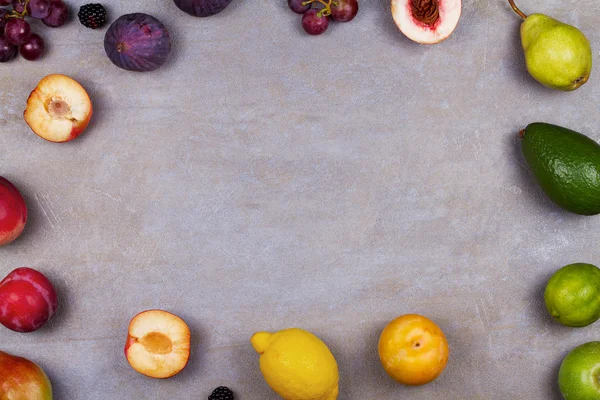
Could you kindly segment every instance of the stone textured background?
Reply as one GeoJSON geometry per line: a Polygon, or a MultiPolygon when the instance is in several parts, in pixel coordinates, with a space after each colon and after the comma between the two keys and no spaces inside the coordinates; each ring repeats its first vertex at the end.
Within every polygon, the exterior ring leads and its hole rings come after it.
{"type": "MultiPolygon", "coordinates": [[[[556,269],[571,262],[599,263],[600,220],[566,213],[551,204],[535,184],[521,156],[516,133],[532,121],[557,123],[599,139],[600,78],[595,70],[589,83],[573,94],[547,90],[526,75],[518,31],[521,22],[504,0],[465,0],[460,25],[448,41],[429,47],[411,43],[393,25],[387,0],[361,0],[359,16],[349,24],[333,24],[322,37],[308,37],[283,0],[236,0],[221,14],[204,20],[185,15],[168,0],[105,1],[112,20],[124,13],[144,11],[162,20],[173,33],[173,52],[168,64],[155,73],[128,73],[113,66],[103,52],[103,32],[84,29],[75,19],[61,29],[39,29],[51,46],[42,62],[16,61],[0,66],[0,173],[21,188],[32,214],[25,234],[15,243],[0,249],[0,276],[21,265],[44,271],[57,286],[61,296],[60,311],[45,329],[26,335],[0,330],[1,349],[38,361],[51,376],[57,400],[136,399],[205,399],[218,384],[232,386],[241,400],[277,399],[263,380],[249,338],[256,331],[300,326],[317,334],[330,346],[340,365],[340,399],[560,399],[555,379],[560,361],[575,345],[598,338],[598,325],[582,329],[562,328],[546,315],[542,295],[545,282],[556,269]],[[447,334],[452,350],[448,368],[436,382],[421,388],[401,387],[385,376],[377,357],[378,334],[390,319],[407,312],[423,313],[438,323],[447,334]],[[122,353],[129,321],[139,310],[163,307],[183,317],[193,330],[193,354],[187,370],[165,382],[143,377],[129,367],[122,353]],[[21,118],[27,96],[41,78],[48,73],[67,73],[87,87],[96,109],[92,125],[77,141],[59,145],[46,142],[32,133],[21,118]]],[[[520,0],[524,12],[543,12],[580,27],[592,42],[595,58],[600,57],[600,4],[596,1],[520,0]]],[[[68,1],[74,14],[84,0],[68,1]]]]}

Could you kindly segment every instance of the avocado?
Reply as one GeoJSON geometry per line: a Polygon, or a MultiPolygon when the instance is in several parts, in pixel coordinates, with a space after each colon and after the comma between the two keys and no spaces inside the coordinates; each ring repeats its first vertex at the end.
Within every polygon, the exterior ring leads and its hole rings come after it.
{"type": "Polygon", "coordinates": [[[551,200],[561,207],[571,212],[582,215],[595,215],[600,213],[600,145],[589,137],[563,127],[545,123],[532,123],[520,132],[522,151],[532,171],[541,187],[551,200]]]}

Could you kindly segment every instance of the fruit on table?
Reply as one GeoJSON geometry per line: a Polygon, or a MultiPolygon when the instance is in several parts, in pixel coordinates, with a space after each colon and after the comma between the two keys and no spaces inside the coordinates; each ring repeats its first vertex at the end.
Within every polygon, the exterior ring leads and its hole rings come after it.
{"type": "Polygon", "coordinates": [[[331,7],[331,18],[339,22],[348,22],[352,20],[357,15],[359,7],[357,0],[335,0],[334,4],[331,7]]]}
{"type": "Polygon", "coordinates": [[[288,0],[288,6],[294,12],[303,15],[302,20],[302,27],[309,35],[319,35],[325,32],[329,26],[330,18],[339,22],[349,22],[358,14],[358,4],[357,0],[288,0]]]}
{"type": "Polygon", "coordinates": [[[272,334],[267,332],[258,332],[251,337],[251,344],[260,356],[260,368],[267,383],[279,396],[286,400],[337,400],[339,375],[337,362],[327,346],[317,337],[311,333],[301,329],[294,328],[283,330],[272,334]]]}
{"type": "Polygon", "coordinates": [[[78,14],[78,18],[81,24],[87,27],[92,29],[96,29],[102,27],[106,22],[106,10],[101,4],[97,3],[87,4],[80,7],[78,14]]]}
{"type": "Polygon", "coordinates": [[[47,140],[53,142],[65,142],[75,139],[86,129],[92,116],[92,103],[86,91],[78,82],[67,76],[55,74],[46,76],[39,82],[37,87],[32,91],[27,101],[27,105],[24,115],[25,120],[35,134],[47,140]]]}
{"type": "Polygon", "coordinates": [[[171,47],[171,41],[169,31],[159,20],[149,15],[141,13],[134,13],[121,16],[111,24],[105,35],[104,42],[105,51],[110,60],[117,66],[126,70],[143,72],[156,70],[167,61],[171,47]]]}
{"type": "Polygon", "coordinates": [[[24,58],[31,61],[39,59],[43,52],[44,48],[44,41],[40,36],[31,32],[31,25],[24,19],[28,17],[39,19],[47,25],[53,27],[57,27],[63,25],[68,17],[68,9],[62,0],[14,0],[10,1],[0,2],[0,6],[12,4],[14,10],[10,11],[8,9],[0,8],[0,62],[5,62],[11,60],[17,53],[17,46],[20,46],[20,52],[24,58]]]}
{"type": "Polygon", "coordinates": [[[7,62],[11,60],[16,56],[18,47],[9,42],[4,36],[0,36],[0,62],[7,62]]]}
{"type": "Polygon", "coordinates": [[[29,360],[0,351],[0,399],[5,400],[53,400],[51,384],[47,376],[41,367],[29,360]]]}
{"type": "Polygon", "coordinates": [[[600,145],[593,140],[581,134],[563,127],[545,123],[532,123],[519,133],[523,153],[532,171],[541,187],[551,200],[561,207],[571,212],[583,215],[594,215],[600,213],[600,145]]]}
{"type": "Polygon", "coordinates": [[[180,9],[185,12],[191,15],[199,17],[206,17],[214,15],[222,11],[230,4],[232,0],[174,0],[175,5],[180,9]]]}
{"type": "Polygon", "coordinates": [[[600,318],[600,269],[593,265],[584,263],[577,263],[565,266],[558,270],[549,280],[545,290],[544,297],[547,309],[551,316],[561,324],[572,327],[583,327],[591,324],[600,318]]]}
{"type": "Polygon", "coordinates": [[[516,13],[524,19],[521,28],[521,40],[524,51],[527,68],[532,77],[545,86],[556,89],[567,91],[575,90],[588,81],[592,67],[592,53],[590,43],[583,33],[575,27],[561,22],[543,14],[532,14],[527,16],[515,5],[514,0],[509,0],[510,5],[516,13]]]}
{"type": "Polygon", "coordinates": [[[27,221],[27,206],[21,194],[15,186],[6,179],[0,176],[0,246],[8,244],[15,240],[23,231],[27,221]]]}
{"type": "Polygon", "coordinates": [[[381,363],[388,375],[400,383],[408,385],[421,385],[431,382],[440,375],[446,366],[449,354],[449,349],[447,341],[443,332],[434,322],[423,316],[415,314],[407,314],[399,317],[390,322],[384,329],[380,337],[378,349],[381,363]]]}
{"type": "Polygon", "coordinates": [[[311,8],[311,4],[306,2],[304,1],[306,0],[288,0],[288,7],[294,12],[298,14],[303,14],[311,8]]]}
{"type": "Polygon", "coordinates": [[[566,356],[562,362],[559,370],[558,379],[560,390],[565,400],[595,400],[600,399],[600,342],[595,341],[586,343],[575,348],[566,356]]]}
{"type": "Polygon", "coordinates": [[[56,312],[58,301],[57,294],[51,282],[40,272],[30,268],[22,267],[10,272],[0,283],[0,323],[11,330],[19,332],[32,332],[43,326],[56,312]]]}
{"type": "Polygon", "coordinates": [[[415,42],[425,44],[433,44],[438,43],[448,38],[456,28],[462,12],[462,0],[392,0],[391,5],[392,14],[394,21],[403,34],[415,42]]]}
{"type": "Polygon", "coordinates": [[[27,40],[20,46],[19,51],[22,57],[29,61],[33,61],[39,58],[43,54],[44,48],[44,41],[39,35],[35,34],[31,34],[27,40]]]}
{"type": "Polygon", "coordinates": [[[55,27],[59,27],[65,24],[69,16],[69,11],[67,5],[61,0],[50,0],[50,11],[47,17],[43,18],[42,21],[46,26],[54,28],[55,27]]]}
{"type": "Polygon", "coordinates": [[[124,349],[127,360],[133,369],[142,374],[154,378],[169,378],[181,372],[187,364],[190,354],[190,331],[186,323],[179,317],[166,311],[158,310],[150,310],[139,313],[132,319],[129,325],[127,340],[124,349]]]}
{"type": "Polygon", "coordinates": [[[325,32],[329,25],[329,18],[326,16],[321,16],[316,8],[311,8],[303,15],[302,20],[302,26],[307,33],[311,35],[319,35],[325,32]]]}
{"type": "Polygon", "coordinates": [[[235,398],[233,392],[228,388],[224,386],[219,386],[221,387],[216,388],[208,398],[208,400],[235,400],[235,398]]]}

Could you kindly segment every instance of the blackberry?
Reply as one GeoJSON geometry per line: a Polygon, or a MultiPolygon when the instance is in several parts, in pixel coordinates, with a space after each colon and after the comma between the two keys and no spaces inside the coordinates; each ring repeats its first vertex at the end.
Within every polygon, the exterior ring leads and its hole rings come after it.
{"type": "Polygon", "coordinates": [[[212,393],[208,398],[208,400],[234,400],[234,395],[232,391],[228,388],[223,386],[220,386],[212,392],[212,393]]]}
{"type": "Polygon", "coordinates": [[[102,5],[98,3],[82,5],[78,13],[78,17],[82,25],[92,29],[96,29],[100,27],[106,23],[106,10],[102,5]]]}

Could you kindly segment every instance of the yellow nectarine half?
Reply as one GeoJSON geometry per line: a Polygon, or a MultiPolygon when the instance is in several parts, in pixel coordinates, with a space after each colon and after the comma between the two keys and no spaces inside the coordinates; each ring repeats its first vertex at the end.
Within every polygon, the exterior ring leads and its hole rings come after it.
{"type": "Polygon", "coordinates": [[[166,311],[158,310],[148,310],[136,315],[130,322],[125,349],[126,358],[133,369],[142,374],[154,378],[169,378],[181,372],[187,364],[190,356],[190,331],[186,323],[179,317],[166,311]]]}
{"type": "Polygon", "coordinates": [[[415,314],[408,314],[396,318],[387,325],[380,336],[379,347],[379,354],[381,362],[386,372],[399,383],[410,385],[422,385],[430,382],[437,378],[445,368],[448,360],[449,348],[445,335],[442,331],[434,322],[423,316],[415,314]]]}
{"type": "Polygon", "coordinates": [[[54,74],[43,78],[29,96],[23,117],[34,133],[46,140],[53,142],[67,142],[77,137],[85,130],[89,123],[92,115],[92,103],[85,89],[77,82],[71,78],[64,75],[54,74]]]}

